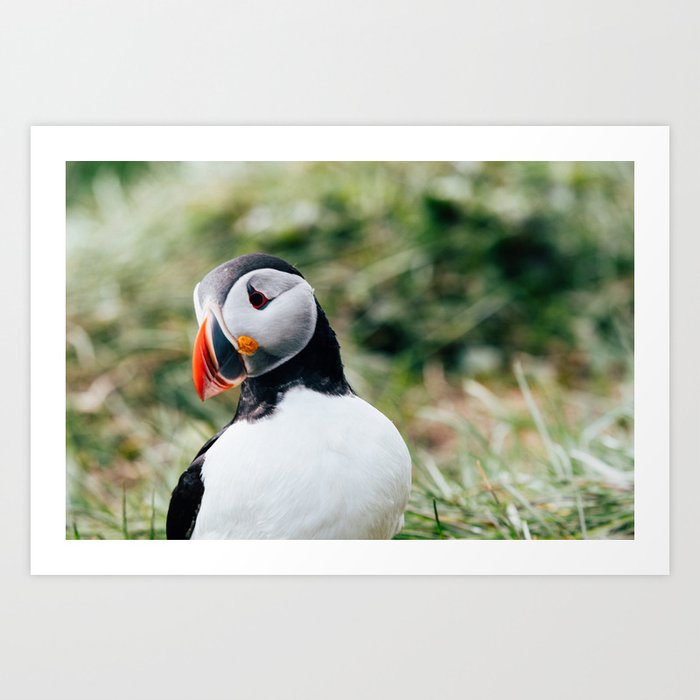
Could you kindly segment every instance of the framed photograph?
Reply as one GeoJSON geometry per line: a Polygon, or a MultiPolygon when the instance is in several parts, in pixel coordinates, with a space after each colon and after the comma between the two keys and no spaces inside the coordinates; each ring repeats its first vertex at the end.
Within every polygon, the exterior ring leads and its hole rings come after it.
{"type": "Polygon", "coordinates": [[[31,137],[31,570],[36,574],[665,574],[669,573],[669,130],[658,127],[38,127],[31,137]]]}

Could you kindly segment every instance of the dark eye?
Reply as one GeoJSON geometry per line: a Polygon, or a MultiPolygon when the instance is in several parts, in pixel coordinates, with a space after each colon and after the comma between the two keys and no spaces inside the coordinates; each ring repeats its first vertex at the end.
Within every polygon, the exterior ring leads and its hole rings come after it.
{"type": "Polygon", "coordinates": [[[254,308],[259,310],[264,308],[268,304],[270,300],[261,292],[257,290],[250,285],[248,285],[249,301],[254,308]]]}

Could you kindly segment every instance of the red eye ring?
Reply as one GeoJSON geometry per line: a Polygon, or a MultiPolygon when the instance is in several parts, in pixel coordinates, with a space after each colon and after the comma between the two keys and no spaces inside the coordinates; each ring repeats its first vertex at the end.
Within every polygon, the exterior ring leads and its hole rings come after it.
{"type": "Polygon", "coordinates": [[[270,300],[261,292],[257,290],[250,285],[248,289],[249,295],[249,302],[255,309],[259,310],[263,308],[268,304],[270,300]]]}

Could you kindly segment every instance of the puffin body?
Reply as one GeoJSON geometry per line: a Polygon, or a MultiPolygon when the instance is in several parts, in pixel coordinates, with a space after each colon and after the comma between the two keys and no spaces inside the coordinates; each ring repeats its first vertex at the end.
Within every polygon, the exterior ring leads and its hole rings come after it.
{"type": "Polygon", "coordinates": [[[286,392],[273,415],[256,422],[238,421],[231,425],[208,451],[202,469],[202,478],[205,488],[192,539],[379,539],[392,537],[400,528],[407,495],[407,450],[398,432],[390,421],[366,402],[353,395],[329,396],[299,386],[286,392]]]}
{"type": "Polygon", "coordinates": [[[393,424],[379,411],[355,395],[345,379],[337,340],[309,285],[294,267],[274,256],[255,254],[242,256],[213,269],[195,289],[194,303],[200,325],[193,354],[193,378],[198,394],[204,400],[241,383],[240,401],[232,422],[210,439],[202,448],[173,491],[166,524],[167,539],[385,539],[393,537],[402,526],[411,483],[411,461],[406,445],[393,424]]]}

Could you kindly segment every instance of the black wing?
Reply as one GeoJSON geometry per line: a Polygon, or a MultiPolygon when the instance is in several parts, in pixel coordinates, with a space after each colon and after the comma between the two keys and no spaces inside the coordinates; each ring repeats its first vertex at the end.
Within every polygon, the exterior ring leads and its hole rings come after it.
{"type": "Polygon", "coordinates": [[[205,443],[189,467],[181,476],[172,494],[166,521],[166,537],[170,540],[190,539],[194,529],[204,490],[204,485],[201,478],[201,472],[205,457],[205,453],[229,426],[230,424],[222,429],[205,443]]]}
{"type": "Polygon", "coordinates": [[[204,455],[202,454],[195,459],[190,466],[181,476],[172,494],[166,521],[166,535],[168,540],[181,539],[189,539],[194,529],[204,490],[204,485],[201,479],[201,469],[204,462],[204,455]]]}

